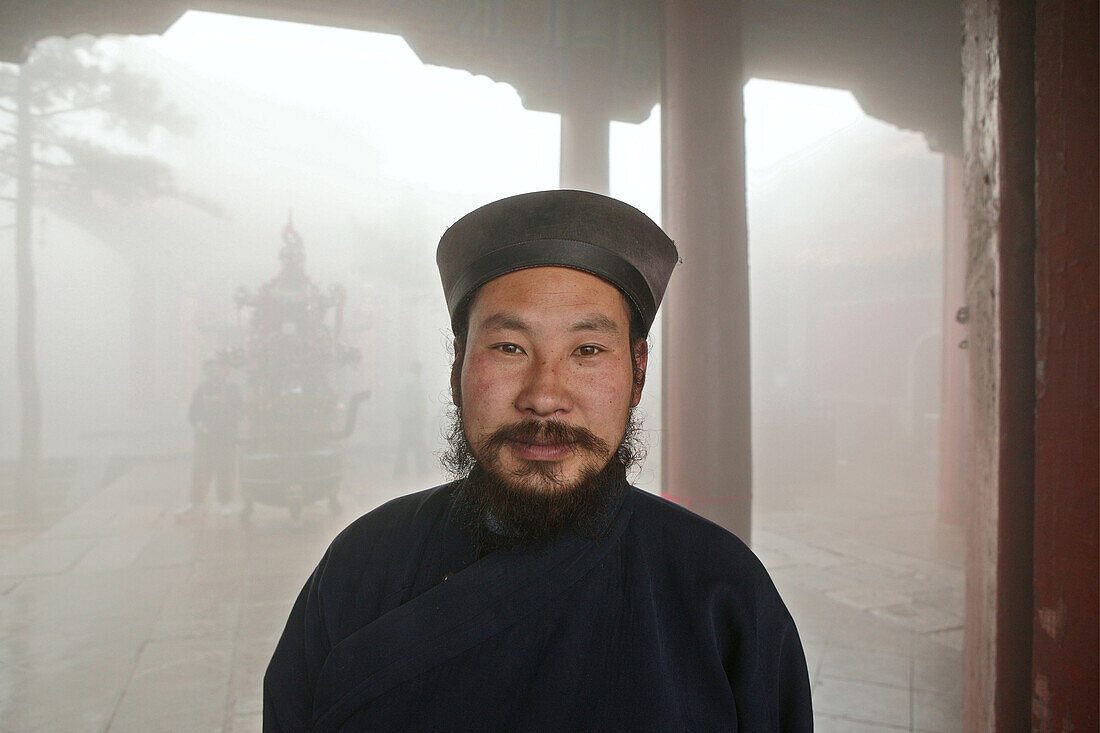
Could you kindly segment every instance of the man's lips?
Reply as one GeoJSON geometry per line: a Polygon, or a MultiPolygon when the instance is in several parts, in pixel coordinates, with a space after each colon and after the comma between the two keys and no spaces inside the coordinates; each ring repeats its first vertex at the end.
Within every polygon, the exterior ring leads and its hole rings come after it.
{"type": "Polygon", "coordinates": [[[509,446],[523,459],[537,461],[554,461],[563,459],[571,453],[573,448],[571,443],[531,443],[519,441],[508,441],[509,446]]]}

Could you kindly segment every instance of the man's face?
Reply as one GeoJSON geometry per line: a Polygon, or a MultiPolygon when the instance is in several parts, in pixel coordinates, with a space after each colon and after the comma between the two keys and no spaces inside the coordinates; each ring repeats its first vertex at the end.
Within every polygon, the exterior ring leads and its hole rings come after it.
{"type": "Polygon", "coordinates": [[[491,281],[480,289],[469,308],[469,327],[460,369],[452,375],[452,391],[462,412],[464,431],[476,458],[486,469],[526,490],[548,492],[571,488],[604,467],[623,438],[630,409],[639,402],[647,355],[645,340],[633,345],[639,375],[636,380],[631,354],[628,305],[618,289],[598,277],[569,268],[539,267],[514,272],[491,281]]]}

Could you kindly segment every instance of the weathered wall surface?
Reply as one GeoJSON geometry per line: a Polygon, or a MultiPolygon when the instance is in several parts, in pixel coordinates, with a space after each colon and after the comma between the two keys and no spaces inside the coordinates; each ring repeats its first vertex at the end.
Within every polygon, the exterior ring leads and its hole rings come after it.
{"type": "Polygon", "coordinates": [[[960,320],[960,309],[966,304],[967,230],[963,176],[964,170],[962,158],[948,155],[944,157],[944,230],[942,326],[943,344],[941,355],[941,388],[939,521],[959,527],[964,519],[963,503],[967,492],[967,436],[971,420],[969,414],[969,334],[968,315],[960,320]]]}
{"type": "Polygon", "coordinates": [[[1037,299],[1036,466],[1034,570],[1035,618],[1034,623],[1032,729],[1043,732],[1097,730],[1098,668],[1100,664],[1098,629],[1098,511],[1100,435],[1097,380],[1100,286],[1098,282],[1098,107],[1097,3],[1093,0],[1062,1],[1038,0],[1036,8],[1035,68],[1037,156],[1036,204],[1037,210],[1036,293],[1037,299]]]}
{"type": "Polygon", "coordinates": [[[966,513],[968,542],[966,638],[964,652],[964,723],[967,731],[1026,730],[1030,722],[1030,668],[1033,495],[1034,321],[1034,186],[1033,5],[1025,0],[965,0],[963,45],[965,184],[968,220],[967,304],[970,311],[970,351],[972,424],[969,461],[972,468],[966,513]]]}

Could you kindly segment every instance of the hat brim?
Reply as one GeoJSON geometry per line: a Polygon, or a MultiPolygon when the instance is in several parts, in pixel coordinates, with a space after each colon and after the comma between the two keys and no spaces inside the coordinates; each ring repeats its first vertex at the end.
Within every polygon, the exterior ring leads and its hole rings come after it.
{"type": "Polygon", "coordinates": [[[638,311],[647,333],[656,313],[656,307],[643,275],[621,256],[602,247],[581,241],[558,239],[535,239],[508,245],[484,254],[469,264],[455,281],[446,295],[449,308],[456,318],[462,318],[471,298],[481,286],[498,277],[520,270],[543,266],[563,267],[583,271],[606,280],[618,288],[638,311]]]}

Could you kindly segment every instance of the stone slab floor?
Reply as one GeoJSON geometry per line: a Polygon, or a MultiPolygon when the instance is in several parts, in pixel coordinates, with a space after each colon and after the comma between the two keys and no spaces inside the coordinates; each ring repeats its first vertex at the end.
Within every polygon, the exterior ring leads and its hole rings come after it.
{"type": "MultiPolygon", "coordinates": [[[[349,461],[344,515],[335,518],[320,506],[307,508],[298,524],[277,508],[259,507],[249,526],[213,513],[195,521],[177,522],[173,512],[184,496],[188,470],[186,458],[139,461],[103,487],[71,492],[78,500],[48,526],[28,527],[0,521],[0,731],[260,731],[262,673],[296,594],[329,541],[347,522],[392,496],[428,485],[431,479],[389,479],[389,472],[349,461]]],[[[958,537],[936,524],[926,506],[903,495],[850,496],[839,503],[835,493],[756,511],[753,546],[769,567],[797,622],[807,650],[818,731],[952,731],[960,728],[961,556],[958,537]]],[[[104,472],[103,462],[82,465],[78,478],[104,472]]]]}
{"type": "Polygon", "coordinates": [[[962,727],[962,631],[964,611],[963,537],[961,528],[940,525],[927,492],[869,486],[855,479],[844,489],[830,488],[817,495],[799,497],[795,509],[769,510],[766,499],[756,501],[752,546],[768,568],[796,620],[806,652],[812,682],[816,731],[959,731],[962,727]]]}

